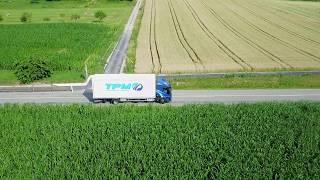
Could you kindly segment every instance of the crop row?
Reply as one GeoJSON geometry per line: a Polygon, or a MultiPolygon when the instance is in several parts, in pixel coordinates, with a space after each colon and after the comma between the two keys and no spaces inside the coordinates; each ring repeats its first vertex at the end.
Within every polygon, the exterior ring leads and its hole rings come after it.
{"type": "Polygon", "coordinates": [[[56,179],[65,178],[87,179],[92,178],[102,179],[115,177],[130,178],[157,178],[214,179],[218,178],[275,179],[281,178],[290,179],[297,177],[315,179],[320,178],[320,103],[267,103],[265,104],[214,105],[193,105],[180,107],[140,106],[119,106],[115,107],[75,105],[69,106],[5,105],[0,107],[0,177],[11,179],[29,178],[33,179],[52,178],[56,179]]]}

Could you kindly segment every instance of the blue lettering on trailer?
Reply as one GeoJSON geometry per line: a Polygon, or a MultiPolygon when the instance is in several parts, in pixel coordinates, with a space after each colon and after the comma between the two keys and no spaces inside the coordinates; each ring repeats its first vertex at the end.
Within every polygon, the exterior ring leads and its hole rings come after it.
{"type": "Polygon", "coordinates": [[[127,90],[141,91],[143,89],[143,85],[140,83],[135,82],[133,83],[106,83],[105,86],[105,90],[120,91],[129,91],[127,90]]]}

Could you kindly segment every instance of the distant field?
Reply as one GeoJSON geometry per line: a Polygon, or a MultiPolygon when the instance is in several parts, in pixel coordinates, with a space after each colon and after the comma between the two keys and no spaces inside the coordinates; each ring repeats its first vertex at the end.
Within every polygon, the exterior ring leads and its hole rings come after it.
{"type": "Polygon", "coordinates": [[[293,179],[298,177],[302,179],[319,179],[320,175],[320,104],[314,103],[290,103],[286,104],[268,103],[264,104],[214,105],[198,105],[178,107],[139,106],[116,106],[112,107],[98,106],[83,106],[79,105],[67,106],[5,105],[0,107],[0,177],[7,179],[118,179],[234,179],[293,179]]]}
{"type": "Polygon", "coordinates": [[[230,71],[259,71],[301,69],[320,69],[320,2],[261,0],[167,0],[160,1],[156,0],[146,1],[142,24],[138,40],[135,71],[139,73],[151,72],[160,73],[209,72],[230,71]]]}
{"type": "Polygon", "coordinates": [[[10,23],[21,24],[20,19],[21,15],[25,12],[32,14],[31,22],[34,23],[66,22],[74,22],[70,17],[74,14],[80,15],[80,19],[76,22],[85,22],[85,23],[97,21],[97,20],[94,16],[95,11],[101,10],[105,12],[108,16],[102,21],[110,25],[114,25],[123,26],[123,24],[127,22],[127,19],[130,13],[134,3],[128,1],[112,0],[98,0],[94,1],[74,0],[47,1],[43,0],[38,1],[41,3],[30,3],[30,0],[20,0],[16,1],[0,0],[0,13],[4,19],[0,24],[6,24],[10,23]],[[50,21],[43,21],[46,17],[50,18],[50,21]]]}
{"type": "MultiPolygon", "coordinates": [[[[86,64],[88,68],[89,74],[99,73],[103,72],[103,68],[107,58],[117,41],[129,16],[134,3],[126,1],[107,0],[89,1],[40,1],[37,3],[30,3],[30,0],[12,1],[0,0],[0,14],[4,18],[0,23],[0,74],[5,74],[14,69],[14,64],[19,61],[33,57],[49,60],[52,70],[59,72],[59,77],[64,70],[67,77],[72,73],[75,81],[79,81],[79,77],[84,74],[86,64]],[[107,16],[101,23],[94,17],[94,13],[101,9],[107,16]],[[20,17],[25,12],[31,14],[31,21],[26,23],[20,22],[20,17]],[[70,18],[74,14],[80,15],[80,19],[75,21],[70,18]]],[[[11,84],[17,82],[11,75],[11,82],[9,78],[5,82],[11,84]]],[[[65,77],[71,82],[72,78],[65,77]]],[[[57,81],[58,82],[64,82],[63,79],[57,81]]]]}
{"type": "Polygon", "coordinates": [[[36,24],[14,25],[0,25],[0,48],[0,69],[10,70],[14,69],[14,63],[23,59],[27,59],[31,57],[37,57],[48,60],[51,66],[54,71],[84,71],[85,62],[89,66],[91,71],[100,71],[105,63],[104,57],[112,50],[114,44],[109,42],[115,42],[118,36],[119,30],[118,28],[111,28],[107,26],[98,24],[61,23],[56,23],[54,24],[36,24]]]}

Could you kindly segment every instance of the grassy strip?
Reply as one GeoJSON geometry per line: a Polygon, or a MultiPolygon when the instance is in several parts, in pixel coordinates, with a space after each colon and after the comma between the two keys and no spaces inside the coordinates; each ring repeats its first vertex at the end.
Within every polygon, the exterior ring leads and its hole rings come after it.
{"type": "Polygon", "coordinates": [[[0,70],[0,84],[3,85],[14,85],[19,83],[16,76],[15,75],[13,71],[5,70],[0,70]]]}
{"type": "Polygon", "coordinates": [[[116,177],[129,178],[167,178],[218,179],[222,178],[229,179],[241,178],[250,179],[290,179],[298,177],[305,179],[318,179],[320,175],[320,103],[266,103],[264,104],[215,105],[199,105],[176,107],[144,106],[146,107],[130,106],[102,107],[73,105],[69,106],[4,105],[0,107],[0,177],[11,179],[75,178],[80,179],[116,177]]]}
{"type": "Polygon", "coordinates": [[[18,1],[0,1],[0,13],[3,17],[3,19],[0,23],[11,24],[21,23],[20,20],[21,15],[25,12],[32,14],[31,19],[31,23],[70,22],[75,22],[71,19],[71,15],[76,14],[81,17],[76,22],[88,23],[95,22],[98,20],[94,17],[94,13],[99,10],[105,12],[108,16],[101,22],[110,25],[118,25],[122,26],[126,23],[130,13],[133,6],[133,3],[129,1],[95,1],[95,4],[88,5],[88,1],[40,1],[40,3],[36,3],[31,4],[28,0],[18,1]],[[44,20],[44,18],[48,18],[48,20],[44,20]]]}
{"type": "MultiPolygon", "coordinates": [[[[77,82],[81,82],[85,81],[84,79],[79,72],[67,71],[68,72],[62,71],[54,71],[52,77],[36,82],[34,83],[66,83],[77,82]]],[[[18,85],[19,83],[19,82],[13,71],[3,70],[1,70],[0,73],[0,84],[3,85],[18,85]]]]}
{"type": "Polygon", "coordinates": [[[75,83],[84,82],[85,80],[83,75],[78,72],[72,71],[55,71],[51,77],[40,81],[39,83],[50,83],[48,84],[55,83],[75,83]]]}
{"type": "Polygon", "coordinates": [[[320,88],[320,75],[307,75],[303,76],[266,76],[250,77],[246,76],[242,77],[231,77],[233,76],[228,77],[218,78],[189,78],[170,80],[172,85],[173,85],[174,89],[258,89],[281,88],[320,88]]]}
{"type": "Polygon", "coordinates": [[[136,54],[137,40],[141,24],[144,11],[145,0],[144,2],[143,0],[140,8],[139,11],[135,24],[130,41],[127,53],[126,63],[124,68],[124,72],[127,73],[134,73],[136,60],[136,54]]]}

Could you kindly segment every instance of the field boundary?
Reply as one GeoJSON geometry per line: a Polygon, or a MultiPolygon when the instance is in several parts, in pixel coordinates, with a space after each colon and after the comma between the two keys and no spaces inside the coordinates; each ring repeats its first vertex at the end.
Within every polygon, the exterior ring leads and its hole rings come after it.
{"type": "Polygon", "coordinates": [[[206,78],[215,78],[235,76],[235,77],[252,76],[294,76],[313,75],[320,75],[320,71],[281,71],[277,72],[238,72],[218,73],[211,73],[191,74],[193,73],[187,74],[161,74],[157,75],[160,77],[164,77],[170,79],[189,78],[197,78],[201,77],[206,78]]]}
{"type": "Polygon", "coordinates": [[[43,92],[66,91],[72,91],[72,86],[63,86],[45,85],[39,85],[33,86],[35,85],[31,85],[27,86],[0,86],[0,92],[43,92]]]}
{"type": "MultiPolygon", "coordinates": [[[[157,76],[169,79],[196,78],[213,78],[232,77],[265,76],[292,76],[315,75],[320,75],[320,70],[318,71],[293,71],[271,72],[235,72],[223,73],[219,73],[185,74],[160,74],[157,76]]],[[[80,91],[88,89],[91,89],[91,83],[92,75],[90,75],[86,81],[81,83],[66,83],[48,84],[28,85],[4,86],[0,86],[0,92],[43,92],[66,91],[80,91]]]]}

